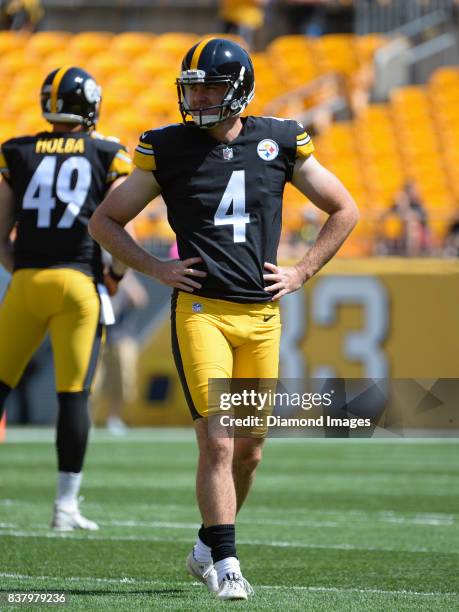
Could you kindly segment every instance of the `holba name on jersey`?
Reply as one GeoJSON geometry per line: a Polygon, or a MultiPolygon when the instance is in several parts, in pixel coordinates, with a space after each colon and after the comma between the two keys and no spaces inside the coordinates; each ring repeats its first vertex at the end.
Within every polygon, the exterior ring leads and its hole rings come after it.
{"type": "Polygon", "coordinates": [[[35,148],[35,153],[46,153],[50,154],[55,153],[84,153],[85,145],[84,139],[66,138],[60,138],[37,140],[35,148]]]}

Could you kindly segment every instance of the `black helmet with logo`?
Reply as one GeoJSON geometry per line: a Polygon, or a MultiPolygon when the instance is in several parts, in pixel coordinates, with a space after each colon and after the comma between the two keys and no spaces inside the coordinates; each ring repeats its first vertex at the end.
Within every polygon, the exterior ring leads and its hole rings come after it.
{"type": "Polygon", "coordinates": [[[234,42],[227,39],[211,38],[202,41],[193,46],[183,58],[180,77],[176,81],[178,91],[180,112],[185,123],[187,116],[191,116],[194,122],[201,127],[212,127],[230,117],[239,115],[254,97],[255,82],[253,65],[249,55],[244,49],[234,42]],[[189,101],[189,87],[198,84],[220,84],[226,84],[226,91],[220,104],[205,108],[191,108],[189,101]],[[216,112],[210,113],[202,113],[211,110],[216,112]]]}
{"type": "Polygon", "coordinates": [[[72,123],[85,125],[86,130],[94,126],[98,119],[101,96],[101,89],[91,75],[82,69],[77,67],[64,66],[51,72],[46,78],[41,89],[41,107],[44,118],[51,123],[72,123]]]}

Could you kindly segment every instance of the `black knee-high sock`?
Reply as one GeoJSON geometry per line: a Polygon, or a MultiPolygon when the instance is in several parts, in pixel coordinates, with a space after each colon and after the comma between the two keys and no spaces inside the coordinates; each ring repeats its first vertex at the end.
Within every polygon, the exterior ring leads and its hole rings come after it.
{"type": "Polygon", "coordinates": [[[0,381],[0,421],[3,416],[5,409],[5,403],[8,396],[12,389],[11,387],[0,381]]]}
{"type": "Polygon", "coordinates": [[[205,529],[206,537],[211,548],[211,552],[213,561],[215,563],[228,557],[237,557],[235,539],[235,524],[224,524],[222,525],[218,525],[210,526],[205,529]]]}
{"type": "Polygon", "coordinates": [[[59,411],[57,425],[56,445],[59,471],[78,473],[82,470],[90,425],[88,406],[88,399],[89,393],[86,391],[78,392],[58,393],[59,411]]]}

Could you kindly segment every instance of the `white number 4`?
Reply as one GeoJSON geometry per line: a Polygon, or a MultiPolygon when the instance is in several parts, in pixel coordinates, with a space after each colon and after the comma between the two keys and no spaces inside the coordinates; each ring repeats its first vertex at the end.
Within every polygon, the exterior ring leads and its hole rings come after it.
{"type": "Polygon", "coordinates": [[[245,212],[245,170],[235,170],[232,174],[226,188],[214,217],[214,223],[216,226],[227,225],[233,225],[233,237],[234,243],[242,243],[246,241],[246,224],[250,223],[250,215],[245,212]],[[233,213],[229,214],[229,209],[233,204],[233,213]]]}
{"type": "MultiPolygon", "coordinates": [[[[91,182],[91,164],[86,158],[74,156],[66,159],[59,169],[56,180],[56,194],[59,200],[67,205],[57,227],[61,229],[66,229],[72,226],[86,200],[91,182]],[[72,178],[76,173],[73,187],[72,178]]],[[[52,196],[57,160],[55,156],[46,156],[40,163],[31,179],[23,198],[23,208],[27,210],[37,210],[37,228],[49,228],[51,224],[51,211],[56,207],[56,199],[52,196]]]]}

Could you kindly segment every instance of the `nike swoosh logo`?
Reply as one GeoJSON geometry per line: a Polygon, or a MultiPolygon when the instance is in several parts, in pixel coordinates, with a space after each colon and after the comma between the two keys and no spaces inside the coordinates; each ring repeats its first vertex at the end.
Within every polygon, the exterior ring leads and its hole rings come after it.
{"type": "Polygon", "coordinates": [[[273,315],[264,315],[263,320],[265,322],[266,322],[273,318],[274,317],[275,317],[274,313],[273,315]]]}

